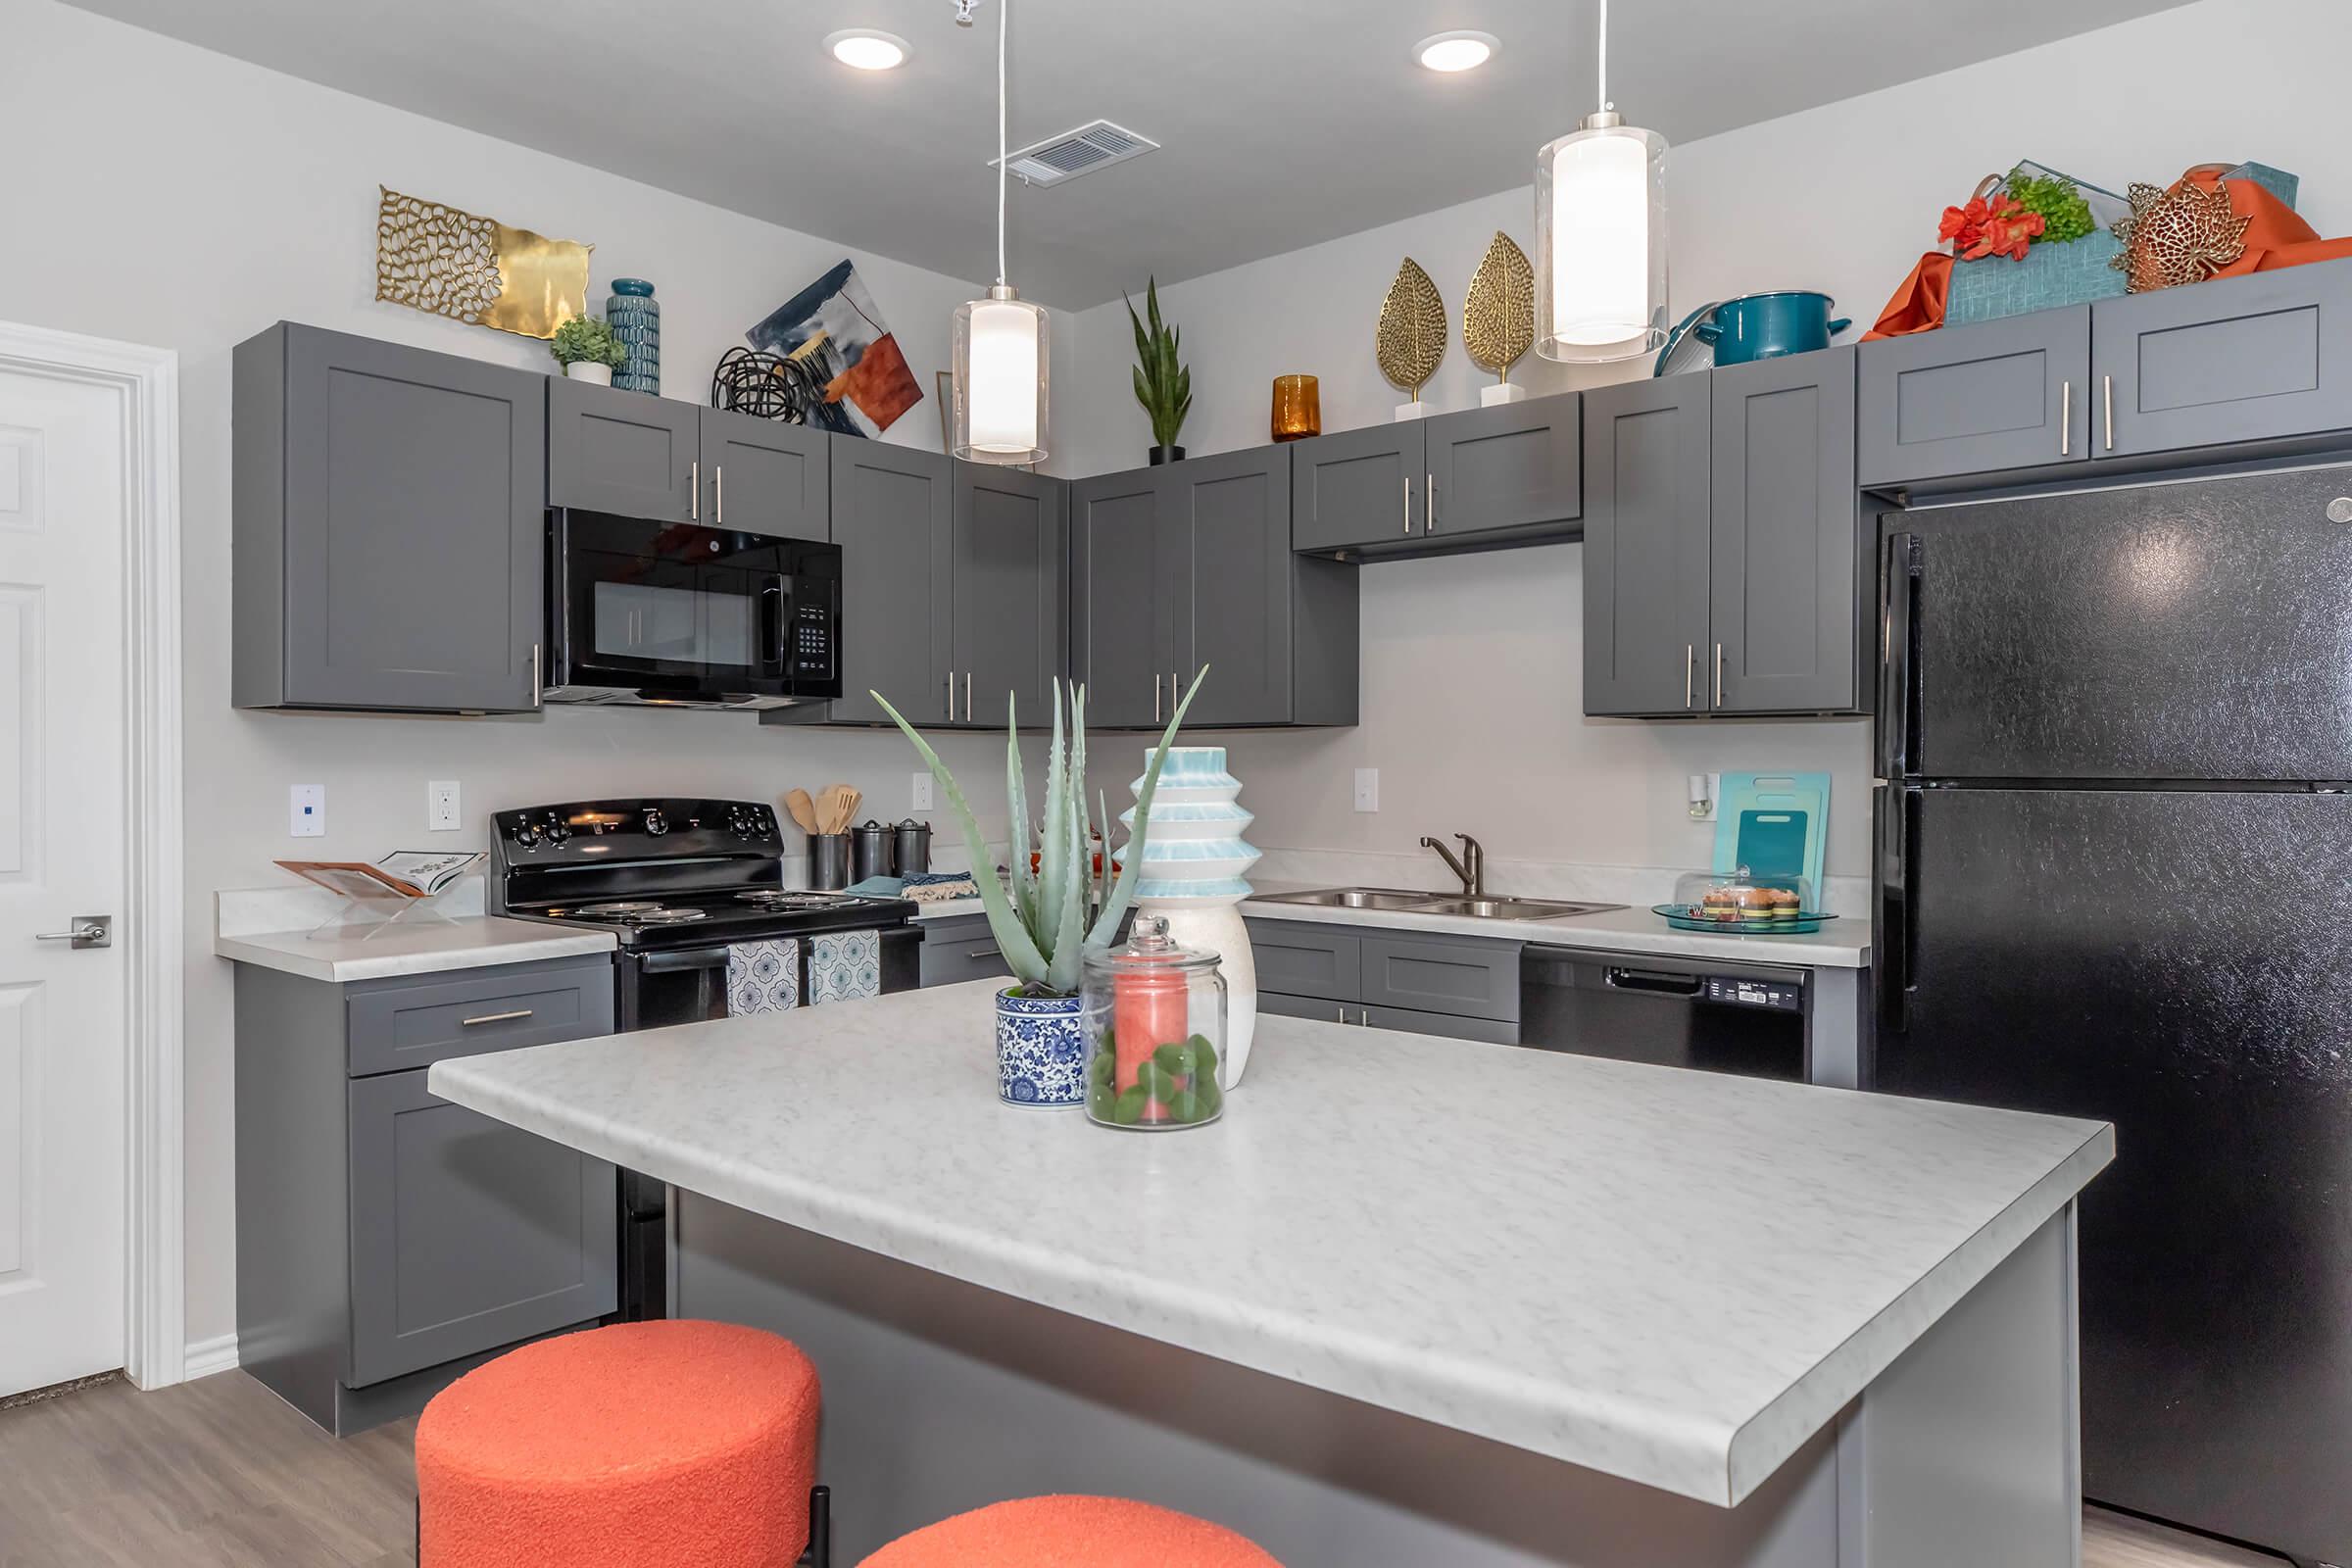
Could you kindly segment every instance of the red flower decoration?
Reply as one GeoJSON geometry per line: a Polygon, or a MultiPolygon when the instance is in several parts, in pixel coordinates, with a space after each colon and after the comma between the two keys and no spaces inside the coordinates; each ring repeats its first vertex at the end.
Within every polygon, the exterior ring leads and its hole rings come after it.
{"type": "Polygon", "coordinates": [[[2043,234],[2047,221],[2042,214],[2027,210],[2014,199],[2004,194],[1989,199],[1974,198],[1964,207],[1946,207],[1939,227],[1939,238],[1952,244],[1956,258],[1979,261],[1989,256],[2005,256],[2022,262],[2033,239],[2043,234]]]}

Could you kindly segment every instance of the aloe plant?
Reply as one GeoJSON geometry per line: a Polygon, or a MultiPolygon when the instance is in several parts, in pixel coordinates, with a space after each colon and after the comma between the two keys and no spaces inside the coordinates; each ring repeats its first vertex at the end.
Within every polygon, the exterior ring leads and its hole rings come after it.
{"type": "Polygon", "coordinates": [[[987,917],[1002,956],[1029,995],[1074,995],[1080,987],[1083,950],[1107,945],[1119,927],[1141,868],[1150,808],[1165,755],[1207,669],[1204,665],[1180,701],[1151,760],[1138,793],[1134,824],[1115,881],[1110,876],[1108,802],[1098,794],[1099,813],[1089,813],[1086,797],[1085,687],[1076,684],[1065,691],[1055,680],[1038,866],[1032,871],[1026,777],[1019,751],[1017,710],[1009,712],[1006,771],[1009,817],[1009,889],[987,870],[993,857],[963,791],[934,750],[880,693],[869,693],[907,736],[939,784],[962,831],[987,917]],[[1101,869],[1091,866],[1090,828],[1102,834],[1104,850],[1101,869]]]}
{"type": "Polygon", "coordinates": [[[1178,362],[1179,331],[1164,324],[1156,299],[1155,276],[1148,281],[1147,307],[1150,328],[1123,293],[1133,325],[1139,362],[1134,368],[1134,393],[1149,416],[1155,445],[1171,449],[1189,413],[1191,398],[1189,369],[1178,362]]]}

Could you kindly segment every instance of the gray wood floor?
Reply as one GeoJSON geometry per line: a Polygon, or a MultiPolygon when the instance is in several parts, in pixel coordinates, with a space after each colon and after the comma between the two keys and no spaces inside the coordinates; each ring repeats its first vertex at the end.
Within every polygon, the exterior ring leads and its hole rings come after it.
{"type": "MultiPolygon", "coordinates": [[[[242,1374],[229,1373],[144,1396],[122,1380],[0,1413],[0,1568],[385,1568],[414,1563],[412,1423],[402,1422],[338,1444],[242,1374]]],[[[2094,1509],[2085,1518],[2083,1568],[2278,1568],[2281,1560],[2223,1547],[2094,1509]]]]}

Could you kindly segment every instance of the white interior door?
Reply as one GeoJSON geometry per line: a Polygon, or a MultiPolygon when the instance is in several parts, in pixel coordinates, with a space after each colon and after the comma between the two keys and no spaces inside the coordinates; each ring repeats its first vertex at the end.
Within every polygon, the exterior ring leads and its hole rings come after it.
{"type": "Polygon", "coordinates": [[[124,466],[133,432],[121,387],[0,367],[0,1396],[123,1365],[125,1337],[125,1039],[122,948],[45,939],[87,915],[121,916],[125,887],[124,466]]]}

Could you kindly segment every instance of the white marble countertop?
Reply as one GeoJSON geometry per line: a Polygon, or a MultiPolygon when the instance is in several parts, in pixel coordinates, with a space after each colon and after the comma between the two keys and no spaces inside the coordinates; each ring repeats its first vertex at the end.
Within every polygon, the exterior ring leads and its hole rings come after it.
{"type": "Polygon", "coordinates": [[[301,930],[216,936],[214,951],[219,956],[332,983],[419,974],[611,952],[617,946],[611,932],[568,929],[542,922],[472,915],[442,922],[417,915],[386,928],[347,927],[311,939],[301,930]]]}
{"type": "MultiPolygon", "coordinates": [[[[1544,919],[1503,919],[1273,902],[1264,895],[1316,890],[1306,885],[1259,884],[1239,908],[1246,917],[1355,925],[1646,955],[1725,958],[1811,967],[1862,968],[1870,964],[1872,921],[1850,915],[1826,922],[1818,933],[1803,935],[1691,933],[1677,930],[1643,905],[1591,914],[1544,919]]],[[[1450,895],[1432,891],[1433,899],[1450,895]]]]}
{"type": "Polygon", "coordinates": [[[1261,1015],[1249,1075],[1212,1127],[1152,1136],[1101,1128],[1076,1111],[1006,1107],[995,1096],[991,980],[857,1002],[435,1062],[432,1093],[724,1202],[1017,1298],[1716,1505],[1740,1501],[2113,1157],[2107,1125],[1261,1015]]]}

